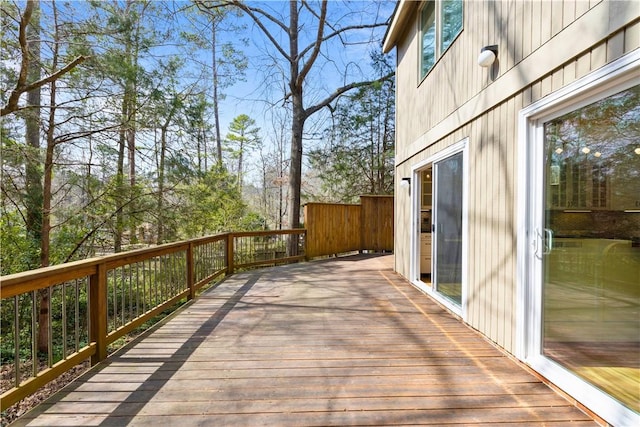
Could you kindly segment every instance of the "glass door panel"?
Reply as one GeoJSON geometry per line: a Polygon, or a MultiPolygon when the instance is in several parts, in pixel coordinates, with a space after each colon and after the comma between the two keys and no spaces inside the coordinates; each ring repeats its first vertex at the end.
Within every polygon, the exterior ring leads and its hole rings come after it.
{"type": "Polygon", "coordinates": [[[640,126],[640,90],[637,86],[544,123],[544,208],[542,229],[537,230],[542,246],[539,254],[542,259],[542,354],[613,397],[632,410],[640,412],[640,126]]]}
{"type": "Polygon", "coordinates": [[[463,223],[462,219],[463,203],[463,154],[459,153],[434,164],[435,187],[434,212],[434,276],[435,290],[460,307],[462,300],[462,233],[463,223]]]}

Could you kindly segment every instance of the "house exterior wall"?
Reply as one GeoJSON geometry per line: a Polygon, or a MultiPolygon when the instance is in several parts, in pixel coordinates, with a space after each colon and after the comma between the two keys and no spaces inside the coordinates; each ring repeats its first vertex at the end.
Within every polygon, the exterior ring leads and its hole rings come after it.
{"type": "Polygon", "coordinates": [[[412,167],[452,144],[468,137],[469,181],[469,209],[468,286],[465,321],[509,352],[516,353],[516,250],[518,207],[517,200],[518,114],[521,109],[614,60],[640,47],[639,3],[635,1],[513,1],[465,1],[463,31],[439,60],[423,81],[419,81],[418,53],[419,49],[418,13],[416,9],[395,41],[397,51],[396,196],[396,229],[395,238],[396,270],[409,279],[411,252],[411,203],[409,191],[399,186],[400,178],[411,176],[412,167]],[[493,71],[478,66],[476,60],[481,47],[494,44],[499,45],[498,62],[493,71]]]}

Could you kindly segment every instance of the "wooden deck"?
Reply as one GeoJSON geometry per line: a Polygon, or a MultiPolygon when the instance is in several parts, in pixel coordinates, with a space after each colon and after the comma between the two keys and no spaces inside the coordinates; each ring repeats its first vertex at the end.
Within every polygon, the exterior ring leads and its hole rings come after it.
{"type": "Polygon", "coordinates": [[[392,257],[355,256],[272,268],[237,274],[203,295],[163,325],[139,339],[19,420],[15,425],[185,426],[400,425],[490,424],[513,425],[596,425],[594,421],[422,294],[391,270],[392,257]]]}

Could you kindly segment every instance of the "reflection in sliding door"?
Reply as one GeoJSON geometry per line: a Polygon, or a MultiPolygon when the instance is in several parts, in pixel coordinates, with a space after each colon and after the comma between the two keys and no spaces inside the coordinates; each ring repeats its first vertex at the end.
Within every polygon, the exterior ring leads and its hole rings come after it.
{"type": "Polygon", "coordinates": [[[539,212],[543,221],[538,232],[543,241],[542,262],[543,297],[542,354],[608,394],[633,411],[640,412],[640,151],[638,143],[640,139],[640,85],[629,89],[544,123],[544,205],[539,212]]]}
{"type": "Polygon", "coordinates": [[[435,226],[434,235],[434,258],[435,262],[434,281],[436,291],[460,307],[462,300],[462,229],[463,193],[463,153],[458,153],[435,164],[434,174],[435,180],[434,222],[435,226]]]}

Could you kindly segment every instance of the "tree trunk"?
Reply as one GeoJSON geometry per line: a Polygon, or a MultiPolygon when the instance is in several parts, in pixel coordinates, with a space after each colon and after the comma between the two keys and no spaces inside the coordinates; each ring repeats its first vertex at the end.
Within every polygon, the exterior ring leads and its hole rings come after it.
{"type": "MultiPolygon", "coordinates": [[[[219,166],[222,166],[222,148],[220,126],[218,94],[218,89],[219,79],[217,65],[216,29],[216,19],[212,16],[212,61],[213,83],[213,104],[216,138],[217,160],[219,166]]],[[[205,168],[207,169],[206,160],[205,156],[205,168]]]]}
{"type": "Polygon", "coordinates": [[[124,193],[125,189],[124,184],[124,162],[126,143],[126,134],[124,120],[126,120],[127,112],[126,102],[122,104],[122,126],[119,132],[117,168],[116,173],[116,192],[115,197],[116,221],[114,235],[114,252],[118,253],[122,251],[122,240],[124,228],[124,193]]]}
{"type": "Polygon", "coordinates": [[[289,196],[290,200],[289,205],[289,228],[300,228],[301,180],[303,146],[302,148],[303,129],[305,120],[303,111],[301,111],[302,95],[294,96],[294,101],[292,125],[291,148],[290,158],[291,158],[289,177],[289,196]]]}
{"type": "Polygon", "coordinates": [[[164,216],[163,212],[164,206],[164,177],[166,145],[167,126],[161,127],[161,138],[160,157],[158,171],[158,185],[157,208],[157,233],[156,244],[160,244],[164,243],[164,229],[163,225],[164,221],[164,216]]]}
{"type": "Polygon", "coordinates": [[[137,94],[138,82],[137,78],[138,74],[137,70],[138,66],[139,48],[139,41],[140,24],[136,24],[135,37],[132,43],[133,45],[130,50],[131,60],[133,64],[134,76],[132,81],[128,81],[127,90],[128,94],[124,95],[129,99],[129,119],[127,129],[128,160],[129,164],[129,185],[130,187],[128,204],[129,208],[129,213],[128,217],[130,228],[130,243],[137,243],[137,238],[136,221],[134,220],[136,209],[136,194],[135,190],[136,182],[136,131],[137,94]]]}
{"type": "MultiPolygon", "coordinates": [[[[290,78],[289,87],[293,104],[291,138],[291,161],[289,175],[289,190],[290,204],[289,227],[293,229],[300,227],[300,209],[302,150],[302,140],[305,117],[303,101],[303,94],[302,85],[298,83],[299,71],[299,64],[298,60],[290,60],[290,78]]],[[[299,52],[298,43],[298,10],[296,1],[290,1],[290,5],[289,48],[290,58],[297,58],[299,52]]]]}
{"type": "MultiPolygon", "coordinates": [[[[27,93],[27,109],[25,115],[26,137],[26,149],[27,153],[25,161],[26,185],[26,231],[33,244],[33,251],[30,257],[29,268],[36,268],[40,266],[40,258],[36,249],[41,247],[43,209],[42,164],[40,149],[40,119],[41,89],[37,88],[27,93]]],[[[29,57],[29,81],[35,81],[40,79],[40,47],[39,36],[40,16],[39,3],[35,2],[31,22],[27,29],[29,57]]]]}
{"type": "MultiPolygon", "coordinates": [[[[42,162],[40,151],[40,120],[41,88],[27,92],[27,102],[28,108],[25,119],[27,151],[25,170],[26,174],[26,231],[32,242],[33,252],[29,263],[31,268],[42,267],[43,257],[48,260],[48,254],[42,254],[43,223],[44,219],[43,177],[42,162]]],[[[27,31],[27,43],[29,55],[28,76],[29,83],[41,79],[40,12],[39,2],[33,2],[33,11],[27,31]]],[[[44,353],[48,352],[49,330],[49,294],[48,289],[44,289],[39,292],[40,304],[38,318],[38,351],[44,353]]]]}

